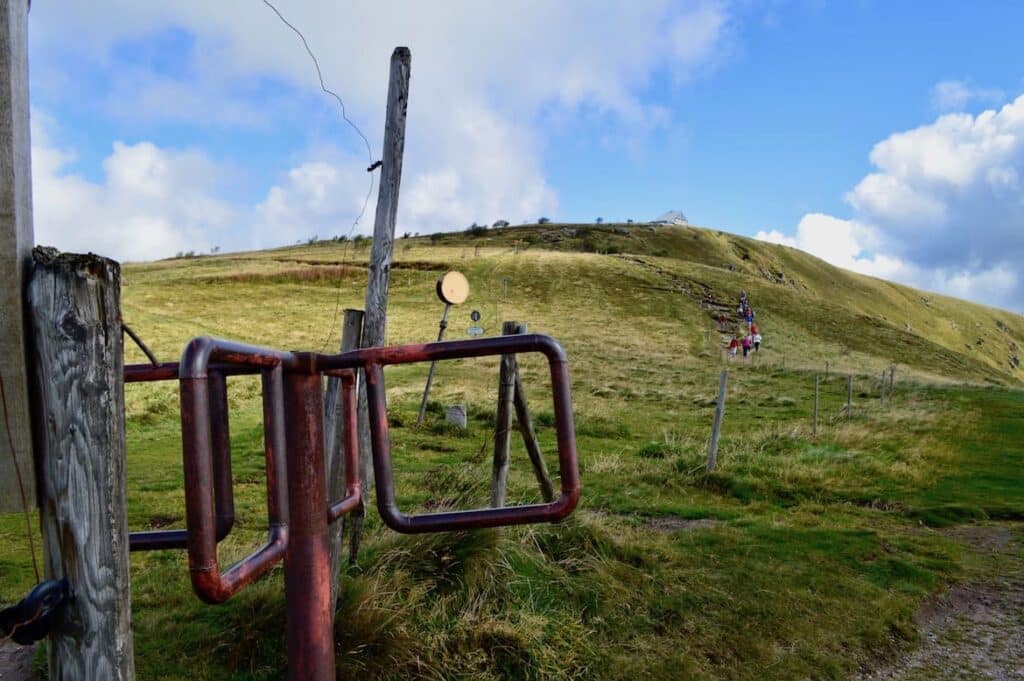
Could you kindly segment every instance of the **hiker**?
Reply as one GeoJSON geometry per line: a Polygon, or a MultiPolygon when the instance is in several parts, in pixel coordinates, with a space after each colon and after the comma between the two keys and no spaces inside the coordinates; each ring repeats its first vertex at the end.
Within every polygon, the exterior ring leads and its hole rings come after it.
{"type": "Polygon", "coordinates": [[[759,335],[759,329],[756,323],[751,323],[749,329],[751,334],[755,336],[759,335]]]}
{"type": "Polygon", "coordinates": [[[726,327],[728,317],[723,313],[718,316],[719,327],[719,331],[724,331],[726,327]]]}
{"type": "Polygon", "coordinates": [[[759,348],[761,344],[762,340],[762,336],[755,330],[752,336],[754,352],[759,352],[759,348]]]}
{"type": "Polygon", "coordinates": [[[732,358],[736,357],[739,346],[739,342],[735,335],[733,336],[730,342],[729,347],[729,356],[732,358]]]}
{"type": "Polygon", "coordinates": [[[742,344],[743,350],[743,357],[747,358],[751,349],[752,345],[752,339],[749,334],[744,337],[742,344]]]}
{"type": "Polygon", "coordinates": [[[748,324],[752,324],[754,322],[755,314],[752,308],[748,306],[745,310],[745,319],[748,324]]]}

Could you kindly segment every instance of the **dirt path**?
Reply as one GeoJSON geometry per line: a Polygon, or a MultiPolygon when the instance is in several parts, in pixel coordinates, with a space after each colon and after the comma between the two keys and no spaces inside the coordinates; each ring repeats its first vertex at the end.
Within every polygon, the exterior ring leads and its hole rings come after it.
{"type": "Polygon", "coordinates": [[[1024,548],[1009,525],[965,526],[951,531],[949,535],[964,542],[985,560],[979,580],[954,586],[942,597],[926,602],[917,616],[922,639],[919,646],[894,663],[858,676],[863,681],[885,680],[1024,679],[1024,548]]]}
{"type": "Polygon", "coordinates": [[[0,646],[0,681],[31,681],[31,668],[36,646],[23,647],[8,641],[1,641],[0,646]]]}

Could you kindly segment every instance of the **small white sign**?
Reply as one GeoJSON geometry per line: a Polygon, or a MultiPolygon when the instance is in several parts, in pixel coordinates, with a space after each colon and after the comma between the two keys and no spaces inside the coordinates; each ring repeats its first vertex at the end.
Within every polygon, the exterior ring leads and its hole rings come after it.
{"type": "Polygon", "coordinates": [[[467,329],[467,333],[472,336],[478,336],[484,334],[484,329],[478,326],[472,326],[467,329]]]}

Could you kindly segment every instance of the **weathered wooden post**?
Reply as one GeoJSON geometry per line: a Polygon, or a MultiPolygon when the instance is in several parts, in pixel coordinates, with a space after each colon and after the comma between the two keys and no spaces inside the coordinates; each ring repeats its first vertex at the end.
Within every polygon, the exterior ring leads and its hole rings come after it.
{"type": "Polygon", "coordinates": [[[819,400],[820,376],[816,374],[815,376],[814,393],[813,410],[812,431],[812,435],[816,437],[818,428],[819,400]]]}
{"type": "Polygon", "coordinates": [[[49,679],[134,679],[125,485],[125,456],[122,337],[119,305],[120,269],[116,262],[93,255],[59,254],[55,249],[35,248],[27,292],[27,305],[30,318],[34,435],[38,463],[41,525],[48,577],[69,579],[74,598],[60,613],[49,639],[49,679]]]}
{"type": "Polygon", "coordinates": [[[717,465],[717,456],[720,432],[725,410],[728,368],[722,370],[720,377],[718,397],[717,402],[708,454],[707,467],[708,472],[714,471],[717,465]]]}
{"type": "Polygon", "coordinates": [[[886,370],[883,369],[881,374],[880,391],[879,395],[880,397],[880,405],[884,407],[885,403],[886,387],[886,370]]]}
{"type": "MultiPolygon", "coordinates": [[[[343,498],[345,490],[344,447],[344,427],[341,417],[341,378],[329,377],[324,402],[325,416],[324,420],[325,442],[326,475],[328,483],[328,499],[332,501],[343,498]]],[[[362,332],[363,310],[345,309],[342,323],[340,349],[342,353],[358,348],[362,332]]],[[[336,601],[338,579],[340,571],[344,515],[329,527],[332,603],[336,601]]]]}
{"type": "Polygon", "coordinates": [[[847,418],[852,418],[852,408],[853,386],[853,376],[851,373],[847,378],[847,395],[846,412],[847,418]]]}
{"type": "MultiPolygon", "coordinates": [[[[509,455],[515,386],[515,359],[513,355],[502,355],[500,366],[500,374],[497,404],[492,479],[491,502],[492,507],[501,507],[505,505],[509,464],[509,455]]],[[[507,321],[503,324],[502,335],[516,334],[518,326],[515,321],[507,321]]]]}
{"type": "MultiPolygon", "coordinates": [[[[411,63],[411,54],[407,47],[396,47],[391,57],[381,172],[372,247],[368,269],[368,280],[361,347],[375,347],[384,345],[386,337],[386,323],[388,292],[403,159],[411,63]]],[[[349,561],[355,561],[365,519],[365,507],[373,486],[369,421],[364,377],[360,371],[360,384],[358,402],[359,422],[360,468],[363,487],[363,501],[352,514],[352,538],[349,561]]]]}
{"type": "MultiPolygon", "coordinates": [[[[525,446],[544,502],[551,502],[555,497],[553,485],[542,454],[529,409],[517,362],[514,361],[514,404],[518,426],[523,437],[525,446]]],[[[522,334],[527,333],[527,324],[519,324],[515,333],[522,334]]]]}
{"type": "Polygon", "coordinates": [[[28,18],[28,0],[0,0],[0,166],[0,377],[4,384],[10,432],[0,438],[6,444],[8,434],[16,457],[0,456],[0,514],[22,509],[22,499],[17,480],[22,479],[26,506],[35,505],[32,440],[26,355],[23,293],[27,274],[31,266],[31,252],[34,241],[33,230],[27,48],[28,18]]]}
{"type": "Polygon", "coordinates": [[[890,403],[893,400],[895,392],[895,367],[894,365],[890,367],[889,374],[889,387],[890,403]]]}

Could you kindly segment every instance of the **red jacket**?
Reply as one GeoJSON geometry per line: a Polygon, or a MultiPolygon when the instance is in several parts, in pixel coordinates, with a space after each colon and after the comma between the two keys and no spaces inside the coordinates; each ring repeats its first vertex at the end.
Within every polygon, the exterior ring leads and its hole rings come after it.
{"type": "Polygon", "coordinates": [[[733,338],[730,343],[729,345],[730,349],[739,347],[739,343],[737,339],[733,338]]]}

